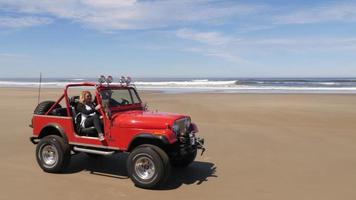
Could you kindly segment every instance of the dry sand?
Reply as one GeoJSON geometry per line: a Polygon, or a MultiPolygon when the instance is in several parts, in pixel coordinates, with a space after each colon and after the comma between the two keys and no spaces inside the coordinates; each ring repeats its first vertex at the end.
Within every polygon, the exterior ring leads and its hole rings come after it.
{"type": "MultiPolygon", "coordinates": [[[[195,199],[288,200],[294,199],[299,200],[356,199],[356,95],[342,95],[310,94],[306,95],[288,94],[174,94],[144,93],[141,98],[148,102],[150,110],[168,111],[189,114],[199,127],[201,136],[205,137],[207,151],[185,170],[174,170],[167,184],[161,190],[145,190],[134,187],[133,183],[125,176],[125,155],[120,154],[95,160],[90,159],[83,154],[75,155],[69,168],[64,174],[45,174],[37,165],[34,153],[36,147],[27,140],[31,134],[31,130],[28,126],[34,108],[37,102],[36,89],[10,89],[0,88],[1,133],[0,138],[0,199],[71,199],[76,200],[103,199],[195,199]]],[[[56,99],[62,90],[52,89],[44,89],[42,95],[42,99],[56,99]]]]}

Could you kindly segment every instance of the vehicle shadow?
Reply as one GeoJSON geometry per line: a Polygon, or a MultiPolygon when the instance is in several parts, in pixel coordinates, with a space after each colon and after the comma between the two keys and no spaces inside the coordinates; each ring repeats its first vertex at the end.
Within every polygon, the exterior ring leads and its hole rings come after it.
{"type": "MultiPolygon", "coordinates": [[[[122,179],[128,179],[126,167],[126,162],[128,155],[124,153],[116,154],[109,156],[100,156],[94,157],[88,156],[83,153],[79,153],[81,154],[74,155],[69,166],[63,173],[67,174],[76,173],[83,171],[87,171],[91,173],[90,174],[108,177],[122,179]]],[[[188,185],[193,184],[199,185],[207,181],[212,177],[217,178],[217,166],[213,163],[200,161],[196,161],[186,168],[181,169],[172,167],[170,176],[165,184],[156,189],[161,190],[170,190],[178,188],[184,184],[188,185]]]]}
{"type": "Polygon", "coordinates": [[[67,174],[76,173],[83,171],[87,171],[91,174],[109,177],[121,179],[128,179],[127,175],[126,166],[126,160],[129,154],[122,153],[109,156],[89,156],[83,153],[82,153],[72,156],[70,165],[63,173],[67,174]]]}
{"type": "Polygon", "coordinates": [[[186,168],[172,168],[170,176],[166,183],[158,188],[160,190],[169,190],[179,188],[182,184],[189,185],[194,184],[198,185],[202,184],[207,181],[208,181],[209,178],[217,178],[217,167],[214,163],[199,161],[195,161],[186,168]]]}

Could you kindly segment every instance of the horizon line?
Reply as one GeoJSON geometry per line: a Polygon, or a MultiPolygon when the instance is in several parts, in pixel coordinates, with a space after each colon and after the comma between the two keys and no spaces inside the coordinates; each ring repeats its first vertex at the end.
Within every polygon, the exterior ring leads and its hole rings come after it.
{"type": "MultiPolygon", "coordinates": [[[[237,77],[231,76],[181,76],[171,77],[153,76],[138,76],[136,77],[130,76],[131,78],[136,79],[148,78],[161,79],[179,79],[192,78],[199,79],[220,78],[225,78],[227,79],[232,78],[236,79],[241,78],[241,79],[250,78],[254,78],[258,79],[265,78],[289,78],[287,79],[295,78],[299,79],[306,78],[343,78],[347,79],[354,78],[356,79],[356,76],[235,76],[237,77]]],[[[42,79],[49,79],[47,78],[53,79],[57,78],[59,79],[63,78],[74,79],[94,79],[99,77],[83,77],[57,76],[43,77],[42,75],[42,79]]],[[[39,78],[39,76],[37,77],[32,77],[34,76],[28,77],[19,76],[15,77],[0,77],[0,79],[30,79],[39,78]]],[[[119,78],[121,77],[116,77],[119,78]]]]}

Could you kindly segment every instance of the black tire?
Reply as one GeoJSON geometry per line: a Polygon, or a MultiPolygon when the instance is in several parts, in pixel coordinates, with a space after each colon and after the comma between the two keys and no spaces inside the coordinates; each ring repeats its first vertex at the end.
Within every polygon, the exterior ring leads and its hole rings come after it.
{"type": "MultiPolygon", "coordinates": [[[[39,103],[35,109],[34,112],[34,114],[40,115],[44,115],[56,102],[52,101],[44,101],[40,103],[39,103]]],[[[59,108],[61,107],[58,103],[55,108],[59,108]]]]}
{"type": "Polygon", "coordinates": [[[160,184],[166,182],[170,175],[171,171],[171,166],[169,157],[166,152],[159,147],[154,145],[149,144],[140,145],[143,147],[147,147],[151,148],[158,153],[162,160],[164,165],[164,171],[165,173],[164,178],[161,182],[160,184]]]}
{"type": "Polygon", "coordinates": [[[183,156],[176,158],[172,158],[171,161],[171,165],[177,168],[184,168],[190,165],[195,159],[197,155],[197,150],[196,150],[192,152],[187,154],[184,156],[183,156]]]}
{"type": "Polygon", "coordinates": [[[155,188],[164,182],[167,178],[169,174],[169,160],[167,154],[162,150],[158,147],[153,146],[149,145],[142,145],[135,148],[129,155],[127,161],[127,167],[128,175],[137,187],[149,189],[155,188]]]}
{"type": "Polygon", "coordinates": [[[36,158],[39,165],[45,172],[53,173],[57,173],[63,171],[69,164],[71,156],[70,153],[70,148],[69,144],[65,142],[63,138],[56,135],[50,135],[41,139],[36,148],[36,158]]]}
{"type": "Polygon", "coordinates": [[[85,153],[87,157],[92,158],[90,159],[94,159],[104,156],[102,155],[90,153],[85,153]]]}

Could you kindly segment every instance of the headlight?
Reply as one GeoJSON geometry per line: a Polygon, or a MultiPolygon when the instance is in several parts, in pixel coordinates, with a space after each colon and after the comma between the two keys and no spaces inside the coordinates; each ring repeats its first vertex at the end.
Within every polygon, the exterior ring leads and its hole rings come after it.
{"type": "Polygon", "coordinates": [[[173,131],[175,134],[177,136],[179,132],[179,126],[176,121],[175,123],[174,121],[173,128],[172,127],[173,131]]]}
{"type": "Polygon", "coordinates": [[[186,118],[185,123],[186,130],[188,130],[190,126],[191,122],[191,120],[188,116],[188,118],[186,118]]]}
{"type": "Polygon", "coordinates": [[[176,120],[173,124],[172,129],[175,135],[177,136],[182,135],[182,136],[186,134],[189,129],[190,125],[191,125],[191,121],[189,117],[185,117],[187,118],[183,118],[176,120]]]}

